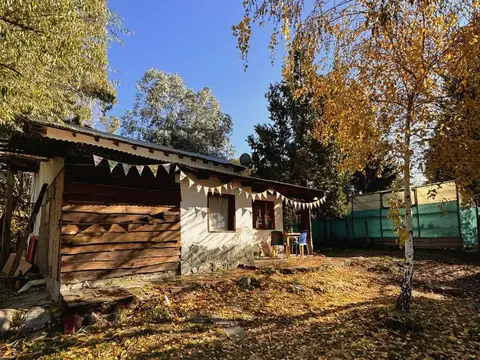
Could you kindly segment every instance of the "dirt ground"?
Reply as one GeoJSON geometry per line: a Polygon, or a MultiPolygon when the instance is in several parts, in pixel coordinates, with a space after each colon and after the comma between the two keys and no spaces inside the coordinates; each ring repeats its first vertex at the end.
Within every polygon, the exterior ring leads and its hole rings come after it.
{"type": "Polygon", "coordinates": [[[7,358],[26,359],[308,359],[478,359],[480,354],[480,253],[428,252],[417,252],[415,266],[415,287],[412,312],[409,316],[400,315],[393,310],[401,275],[400,267],[402,258],[400,251],[333,251],[313,258],[269,261],[260,264],[258,269],[238,269],[231,271],[166,281],[140,291],[136,294],[139,300],[108,318],[109,323],[88,326],[71,336],[62,335],[53,329],[42,338],[35,340],[10,338],[0,343],[0,354],[7,358]]]}

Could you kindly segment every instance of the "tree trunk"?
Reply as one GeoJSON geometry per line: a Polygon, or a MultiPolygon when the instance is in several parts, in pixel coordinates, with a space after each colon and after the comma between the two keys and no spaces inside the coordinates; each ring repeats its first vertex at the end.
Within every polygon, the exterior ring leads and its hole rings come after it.
{"type": "Polygon", "coordinates": [[[11,236],[11,224],[13,209],[13,195],[14,177],[15,171],[10,167],[8,167],[7,172],[6,180],[5,199],[5,204],[3,216],[3,222],[1,238],[1,249],[0,268],[3,268],[8,259],[10,254],[11,236]]]}
{"type": "Polygon", "coordinates": [[[405,245],[404,274],[399,297],[397,299],[396,308],[400,311],[409,311],[410,309],[412,295],[413,267],[414,252],[413,241],[413,231],[412,210],[411,189],[410,184],[411,180],[410,167],[411,163],[410,142],[410,134],[411,112],[407,112],[407,119],[405,137],[404,162],[404,177],[403,181],[404,193],[405,217],[405,226],[409,236],[405,240],[405,245]]]}

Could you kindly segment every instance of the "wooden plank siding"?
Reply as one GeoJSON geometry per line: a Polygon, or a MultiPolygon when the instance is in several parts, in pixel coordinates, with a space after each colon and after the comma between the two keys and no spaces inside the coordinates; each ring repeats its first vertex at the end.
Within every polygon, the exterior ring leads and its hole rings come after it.
{"type": "Polygon", "coordinates": [[[47,275],[47,277],[55,280],[59,280],[60,239],[60,226],[62,202],[64,182],[64,171],[62,170],[57,175],[47,189],[41,206],[40,215],[39,238],[34,262],[38,267],[41,273],[47,275]]]}
{"type": "Polygon", "coordinates": [[[141,177],[134,167],[126,176],[119,164],[111,174],[105,163],[95,167],[90,158],[71,157],[66,160],[65,185],[63,198],[61,236],[62,240],[61,252],[61,279],[63,283],[97,280],[113,277],[126,276],[168,271],[178,272],[180,264],[180,189],[172,174],[168,175],[161,169],[156,177],[146,169],[141,177]]]}

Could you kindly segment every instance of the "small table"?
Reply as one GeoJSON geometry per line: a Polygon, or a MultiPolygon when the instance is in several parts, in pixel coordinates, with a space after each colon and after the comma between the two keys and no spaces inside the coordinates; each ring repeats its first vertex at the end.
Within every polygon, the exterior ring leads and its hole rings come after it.
{"type": "Polygon", "coordinates": [[[290,238],[297,238],[297,241],[300,236],[300,233],[284,233],[285,243],[285,257],[288,258],[290,257],[290,238]]]}

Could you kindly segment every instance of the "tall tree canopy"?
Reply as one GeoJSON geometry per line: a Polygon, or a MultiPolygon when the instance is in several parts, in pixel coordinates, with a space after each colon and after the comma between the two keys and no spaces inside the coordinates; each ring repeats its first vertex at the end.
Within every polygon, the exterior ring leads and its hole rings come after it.
{"type": "Polygon", "coordinates": [[[230,141],[233,126],[231,117],[221,111],[220,104],[208,87],[197,91],[187,88],[182,78],[176,74],[169,74],[157,69],[150,69],[144,75],[141,80],[137,82],[137,91],[136,100],[132,109],[126,112],[121,121],[122,131],[124,135],[183,150],[229,158],[233,155],[233,148],[230,141]]]}
{"type": "Polygon", "coordinates": [[[54,121],[61,121],[74,118],[85,120],[91,119],[93,104],[98,104],[102,110],[106,110],[114,102],[115,90],[108,78],[107,42],[122,31],[118,20],[107,8],[105,0],[86,0],[82,1],[70,0],[24,0],[20,1],[0,1],[0,36],[1,42],[0,63],[0,123],[7,125],[13,125],[20,115],[33,114],[54,121]]]}
{"type": "MultiPolygon", "coordinates": [[[[273,21],[272,48],[279,43],[280,36],[284,36],[289,55],[285,59],[284,76],[290,82],[294,77],[294,70],[297,65],[292,53],[298,51],[305,54],[301,64],[305,77],[304,88],[297,93],[312,92],[315,106],[322,106],[324,110],[316,122],[314,131],[317,138],[327,144],[333,139],[343,153],[340,168],[359,170],[369,155],[384,151],[395,156],[402,163],[405,215],[398,228],[400,242],[405,246],[404,278],[397,304],[398,309],[409,310],[411,302],[413,267],[413,239],[410,189],[412,167],[423,162],[425,146],[435,139],[434,135],[439,132],[448,133],[453,128],[459,138],[468,138],[468,129],[455,120],[444,126],[438,126],[443,120],[438,118],[438,103],[453,80],[459,78],[462,89],[480,76],[478,68],[471,70],[478,56],[479,32],[478,12],[479,2],[475,0],[392,1],[374,0],[347,0],[336,3],[318,0],[306,12],[304,0],[244,0],[245,17],[234,29],[242,56],[247,57],[253,22],[273,21]],[[318,77],[319,71],[326,76],[318,77]]],[[[463,103],[463,110],[478,115],[478,96],[463,103]]],[[[456,169],[468,169],[467,158],[457,157],[451,165],[456,169]]],[[[443,146],[437,150],[447,155],[450,150],[449,146],[443,146]]],[[[463,176],[460,185],[465,185],[472,178],[463,176]]],[[[450,136],[443,136],[443,140],[448,144],[450,136]]],[[[464,142],[467,149],[472,143],[464,142]]],[[[447,157],[437,156],[441,160],[447,157]]]]}
{"type": "Polygon", "coordinates": [[[311,95],[307,94],[296,97],[294,88],[287,81],[271,84],[266,95],[271,122],[264,124],[259,124],[254,127],[255,133],[248,137],[247,141],[252,150],[252,169],[254,174],[264,178],[287,182],[300,185],[324,189],[327,195],[327,202],[320,208],[321,215],[334,216],[341,216],[351,209],[346,203],[347,195],[370,192],[388,189],[396,177],[396,167],[394,162],[380,154],[370,157],[368,164],[363,171],[351,172],[338,172],[337,167],[342,155],[333,144],[326,145],[321,143],[313,135],[315,122],[321,114],[321,109],[313,107],[311,95]]]}

